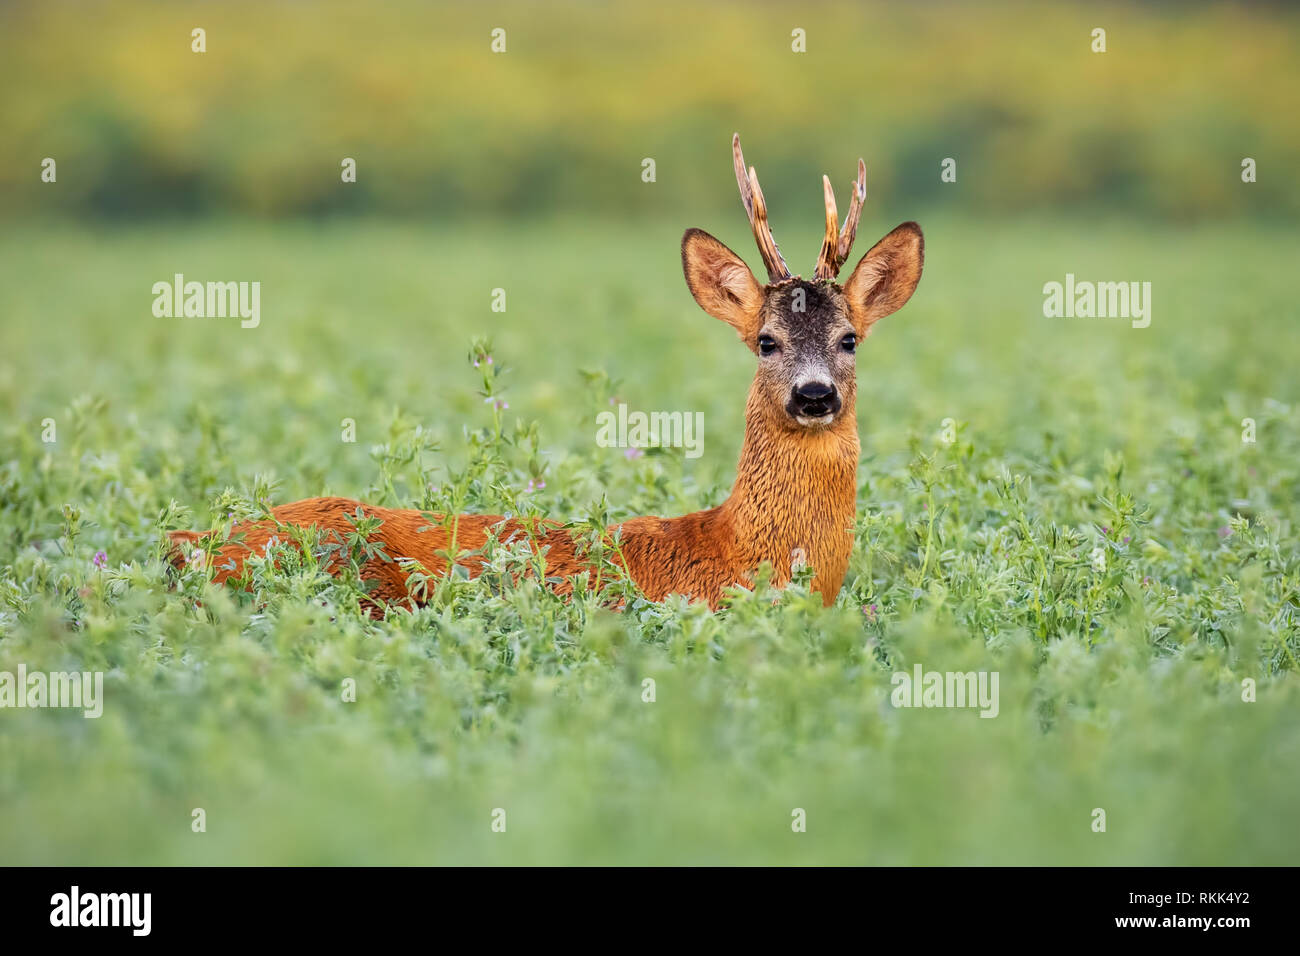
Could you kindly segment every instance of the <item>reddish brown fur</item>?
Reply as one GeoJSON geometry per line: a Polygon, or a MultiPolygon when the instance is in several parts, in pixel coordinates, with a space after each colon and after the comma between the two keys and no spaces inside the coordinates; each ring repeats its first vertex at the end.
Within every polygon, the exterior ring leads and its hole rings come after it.
{"type": "MultiPolygon", "coordinates": [[[[718,607],[728,586],[749,586],[759,565],[770,562],[776,586],[787,583],[800,559],[815,568],[814,586],[828,606],[839,592],[848,566],[856,508],[856,472],[859,453],[853,349],[839,349],[845,337],[863,339],[876,321],[905,304],[919,280],[924,255],[920,228],[907,222],[882,239],[860,261],[843,288],[829,281],[806,282],[794,276],[761,287],[740,258],[705,232],[688,230],[682,245],[684,273],[692,293],[704,311],[731,324],[760,359],[746,405],[746,430],[735,483],[730,497],[718,507],[677,518],[639,517],[609,528],[619,532],[619,557],[615,558],[647,598],[656,602],[676,593],[718,607]],[[833,383],[842,405],[827,421],[803,422],[789,410],[791,389],[812,364],[833,383]],[[799,287],[812,304],[807,312],[791,308],[790,296],[799,287]],[[759,353],[762,337],[782,343],[781,352],[759,353]]],[[[499,541],[528,540],[545,554],[545,576],[560,593],[570,593],[573,575],[593,569],[563,525],[545,520],[526,527],[520,520],[486,515],[462,515],[448,523],[442,516],[370,506],[346,498],[313,498],[273,508],[273,520],[246,522],[233,528],[242,541],[224,544],[214,562],[217,583],[240,577],[249,554],[263,554],[272,537],[289,538],[278,525],[314,527],[341,540],[353,530],[349,518],[358,509],[383,521],[375,536],[392,562],[372,558],[362,569],[362,577],[373,582],[371,613],[386,605],[418,605],[424,595],[408,590],[410,566],[396,559],[412,559],[433,575],[445,575],[453,527],[457,554],[481,549],[494,529],[499,541]]],[[[203,534],[185,531],[171,533],[177,566],[192,556],[203,534]]],[[[475,577],[482,571],[482,556],[470,555],[458,561],[475,577]]],[[[329,570],[336,574],[342,563],[336,559],[329,570]]]]}
{"type": "MultiPolygon", "coordinates": [[[[644,596],[656,602],[677,593],[718,606],[727,587],[751,584],[753,571],[766,560],[773,564],[773,584],[789,582],[798,551],[817,572],[813,583],[828,605],[839,591],[847,567],[856,502],[855,480],[859,446],[854,417],[845,416],[836,428],[808,434],[772,435],[765,424],[764,405],[750,398],[748,427],[733,495],[718,507],[672,519],[648,516],[631,519],[608,529],[619,532],[616,564],[625,567],[644,596]]],[[[412,558],[433,575],[445,574],[451,534],[440,515],[371,506],[344,497],[311,498],[271,509],[274,519],[237,524],[231,533],[242,540],[224,545],[212,559],[217,584],[241,577],[249,554],[263,555],[272,538],[288,543],[289,536],[278,524],[319,528],[324,539],[343,541],[357,509],[384,522],[374,537],[391,561],[373,558],[362,567],[362,577],[374,582],[370,594],[378,605],[421,603],[408,592],[409,569],[398,558],[412,558]]],[[[528,539],[545,553],[545,577],[566,579],[551,585],[561,594],[571,592],[569,578],[585,570],[593,580],[596,572],[562,524],[539,521],[532,536],[521,521],[493,515],[460,515],[455,525],[457,553],[480,550],[493,530],[500,542],[528,539]]],[[[172,532],[178,566],[194,553],[202,534],[190,531],[172,532]]],[[[459,561],[475,577],[482,571],[482,557],[474,554],[459,561]]]]}

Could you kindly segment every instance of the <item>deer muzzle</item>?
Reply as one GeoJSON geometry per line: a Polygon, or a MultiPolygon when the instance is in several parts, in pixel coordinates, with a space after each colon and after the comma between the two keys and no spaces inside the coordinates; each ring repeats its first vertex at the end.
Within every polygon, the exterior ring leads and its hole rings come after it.
{"type": "Polygon", "coordinates": [[[841,409],[842,403],[836,387],[831,383],[823,381],[811,381],[797,385],[792,391],[790,400],[787,404],[787,412],[802,425],[817,425],[828,424],[841,409]]]}

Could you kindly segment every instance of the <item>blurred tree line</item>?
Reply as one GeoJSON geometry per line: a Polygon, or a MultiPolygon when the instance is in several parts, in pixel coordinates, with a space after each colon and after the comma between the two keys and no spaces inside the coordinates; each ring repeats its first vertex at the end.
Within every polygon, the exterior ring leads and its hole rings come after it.
{"type": "Polygon", "coordinates": [[[728,139],[738,129],[777,217],[780,208],[806,195],[798,215],[820,215],[820,174],[830,173],[844,207],[857,156],[867,158],[870,201],[909,216],[926,204],[953,204],[972,214],[1096,209],[1170,218],[1297,214],[1300,202],[1294,174],[1300,154],[1295,64],[1300,61],[1300,15],[1284,6],[778,3],[416,3],[76,3],[58,1],[0,5],[0,216],[287,216],[353,213],[449,218],[579,215],[683,215],[735,209],[728,139]],[[1257,183],[1243,185],[1240,164],[1248,156],[1258,163],[1257,183]],[[56,186],[40,181],[45,157],[56,159],[56,186]],[[341,182],[343,158],[356,160],[356,183],[341,182]],[[1106,29],[1106,53],[1093,52],[1093,29],[1106,29]],[[941,163],[954,158],[956,182],[941,182],[941,163]],[[204,29],[206,52],[191,51],[194,28],[204,29]],[[806,52],[794,52],[794,30],[804,30],[806,52]]]}

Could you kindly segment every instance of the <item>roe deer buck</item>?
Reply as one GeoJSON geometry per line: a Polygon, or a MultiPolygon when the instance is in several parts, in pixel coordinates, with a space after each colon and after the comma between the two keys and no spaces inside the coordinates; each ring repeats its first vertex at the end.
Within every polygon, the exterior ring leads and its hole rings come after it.
{"type": "MultiPolygon", "coordinates": [[[[722,505],[678,518],[638,517],[610,527],[621,536],[616,563],[651,601],[676,593],[717,607],[729,586],[751,584],[753,572],[764,562],[772,564],[772,584],[787,584],[801,559],[814,568],[813,585],[828,606],[840,590],[849,559],[856,508],[856,478],[860,447],[856,423],[855,351],[875,323],[907,302],[919,281],[923,262],[923,233],[913,221],[897,226],[862,257],[843,287],[834,282],[854,240],[865,194],[865,165],[860,159],[849,210],[841,229],[830,180],[823,176],[826,232],[812,281],[791,275],[769,229],[764,199],[754,168],[745,168],[738,133],[733,139],[733,158],[741,197],[769,277],[762,286],[739,256],[705,231],[689,229],[680,249],[687,286],[703,311],[733,326],[758,362],[746,405],[744,439],[733,492],[722,505]]],[[[272,508],[273,520],[247,521],[232,529],[243,540],[222,545],[214,563],[217,583],[241,576],[245,556],[262,552],[285,525],[313,526],[341,540],[353,529],[349,517],[358,509],[383,523],[370,537],[392,559],[414,559],[432,575],[446,574],[449,542],[458,548],[457,562],[475,576],[483,569],[481,555],[459,556],[459,549],[479,551],[494,531],[502,542],[526,537],[543,553],[546,580],[560,593],[571,593],[573,576],[592,567],[561,523],[478,515],[447,516],[370,506],[346,498],[314,498],[272,508]]],[[[385,603],[422,603],[408,588],[409,568],[375,557],[362,566],[363,578],[372,582],[373,615],[385,603]]],[[[203,534],[172,531],[174,563],[182,565],[203,534]]]]}

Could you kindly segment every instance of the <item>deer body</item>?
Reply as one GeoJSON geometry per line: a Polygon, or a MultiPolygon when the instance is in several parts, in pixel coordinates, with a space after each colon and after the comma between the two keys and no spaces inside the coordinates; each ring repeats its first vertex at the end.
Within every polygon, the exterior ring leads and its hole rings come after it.
{"type": "MultiPolygon", "coordinates": [[[[842,587],[852,546],[859,444],[856,419],[856,346],[878,319],[904,305],[919,280],[924,253],[919,226],[905,222],[865,254],[843,288],[833,281],[851,246],[865,192],[865,168],[860,159],[849,215],[840,231],[830,183],[824,179],[828,231],[813,280],[791,276],[766,225],[766,208],[753,167],[746,173],[736,136],[732,150],[742,198],[771,281],[761,287],[743,261],[719,241],[699,230],[688,230],[682,241],[683,269],[691,292],[703,310],[733,326],[760,361],[746,404],[746,430],[732,494],[718,507],[670,519],[648,516],[628,520],[607,529],[615,564],[653,602],[677,593],[717,608],[729,586],[749,586],[758,567],[770,563],[774,585],[789,583],[796,567],[806,563],[814,569],[813,585],[828,606],[842,587]]],[[[361,569],[375,613],[385,606],[422,604],[423,590],[410,586],[413,569],[436,577],[448,573],[447,552],[474,577],[484,568],[481,551],[491,535],[506,543],[525,539],[544,556],[546,580],[560,593],[571,593],[574,577],[585,570],[593,581],[598,572],[565,526],[553,521],[485,515],[446,516],[366,505],[346,498],[314,498],[272,508],[271,519],[240,523],[214,559],[215,582],[241,578],[247,557],[263,553],[275,537],[288,542],[284,526],[317,527],[325,539],[341,542],[355,531],[351,520],[358,510],[383,522],[370,538],[390,560],[370,557],[361,569]]],[[[176,565],[192,560],[203,532],[171,532],[176,565]]],[[[343,559],[335,553],[326,568],[339,573],[343,559]]]]}
{"type": "MultiPolygon", "coordinates": [[[[817,570],[813,585],[828,605],[839,591],[848,565],[856,507],[856,475],[859,447],[855,423],[847,419],[842,427],[785,441],[767,433],[760,419],[748,422],[735,487],[723,505],[677,518],[637,517],[609,527],[610,540],[619,542],[615,563],[622,566],[645,597],[656,602],[676,593],[717,607],[729,586],[751,584],[753,572],[766,562],[772,566],[772,584],[787,584],[797,564],[805,563],[817,570]]],[[[273,507],[271,520],[241,522],[213,560],[217,584],[242,577],[247,557],[264,554],[272,539],[288,540],[281,525],[319,528],[325,540],[344,541],[357,510],[384,522],[372,538],[392,561],[374,558],[364,564],[361,577],[374,583],[370,595],[375,604],[420,604],[408,583],[411,566],[396,559],[410,558],[431,575],[445,575],[454,533],[456,552],[480,552],[492,533],[503,543],[526,539],[545,556],[545,575],[561,594],[572,590],[568,580],[584,570],[593,578],[596,570],[581,554],[568,530],[559,522],[521,520],[492,515],[462,515],[446,523],[444,516],[415,510],[383,508],[340,497],[320,497],[273,507]]],[[[202,533],[184,531],[171,533],[184,558],[198,546],[202,533]]],[[[459,561],[474,577],[482,570],[482,557],[473,554],[459,561]]]]}

